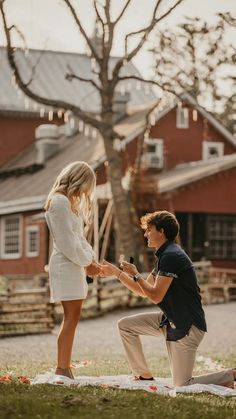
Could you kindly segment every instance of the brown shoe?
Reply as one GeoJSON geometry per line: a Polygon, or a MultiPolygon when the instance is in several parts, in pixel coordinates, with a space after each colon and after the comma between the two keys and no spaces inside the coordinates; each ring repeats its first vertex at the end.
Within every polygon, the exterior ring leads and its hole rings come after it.
{"type": "Polygon", "coordinates": [[[154,379],[154,377],[147,378],[140,376],[135,376],[131,378],[134,380],[132,381],[143,381],[141,380],[147,381],[151,381],[149,380],[153,381],[154,379]]]}
{"type": "Polygon", "coordinates": [[[74,378],[73,374],[70,368],[63,368],[57,367],[55,373],[56,375],[60,375],[65,376],[71,379],[75,379],[74,378]]]}

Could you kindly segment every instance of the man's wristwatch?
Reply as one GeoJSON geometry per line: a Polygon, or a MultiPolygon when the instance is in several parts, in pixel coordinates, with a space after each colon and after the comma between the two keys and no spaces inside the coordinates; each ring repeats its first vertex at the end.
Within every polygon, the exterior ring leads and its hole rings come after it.
{"type": "Polygon", "coordinates": [[[139,272],[137,273],[133,276],[133,280],[136,282],[138,282],[142,277],[140,273],[139,272]]]}

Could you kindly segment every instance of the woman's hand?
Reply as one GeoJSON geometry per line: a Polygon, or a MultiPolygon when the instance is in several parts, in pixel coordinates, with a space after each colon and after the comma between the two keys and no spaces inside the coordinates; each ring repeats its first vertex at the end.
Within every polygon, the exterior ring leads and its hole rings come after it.
{"type": "Polygon", "coordinates": [[[109,276],[111,275],[118,276],[120,272],[120,269],[116,266],[110,263],[105,260],[104,260],[102,265],[101,266],[101,271],[100,275],[103,276],[109,276]]]}
{"type": "Polygon", "coordinates": [[[86,274],[91,277],[94,276],[99,275],[101,273],[102,265],[94,261],[91,264],[85,268],[86,270],[86,274]]]}

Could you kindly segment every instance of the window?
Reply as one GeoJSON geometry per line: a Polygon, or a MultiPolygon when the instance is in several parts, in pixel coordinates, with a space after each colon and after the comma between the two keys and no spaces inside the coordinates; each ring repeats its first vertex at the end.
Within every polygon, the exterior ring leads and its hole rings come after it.
{"type": "Polygon", "coordinates": [[[144,165],[149,168],[158,169],[162,169],[164,164],[163,147],[163,141],[164,140],[160,139],[147,138],[146,140],[145,138],[145,152],[144,152],[142,160],[144,165]]]}
{"type": "Polygon", "coordinates": [[[176,127],[178,128],[185,129],[189,128],[189,109],[184,107],[178,106],[176,112],[176,127]]]}
{"type": "Polygon", "coordinates": [[[220,157],[224,155],[224,145],[222,142],[204,141],[203,142],[203,148],[202,152],[203,160],[209,160],[215,158],[220,157]]]}
{"type": "Polygon", "coordinates": [[[209,254],[210,258],[215,259],[236,259],[236,216],[228,216],[224,215],[218,216],[219,215],[213,216],[214,215],[208,217],[208,236],[210,245],[209,248],[209,254]]]}
{"type": "Polygon", "coordinates": [[[21,257],[21,248],[22,226],[22,220],[20,215],[13,215],[7,216],[2,218],[1,229],[1,249],[2,247],[1,256],[4,259],[16,259],[21,257]]]}
{"type": "Polygon", "coordinates": [[[147,153],[156,153],[156,145],[154,144],[148,144],[147,149],[147,153]]]}
{"type": "Polygon", "coordinates": [[[26,255],[29,257],[35,257],[39,255],[39,227],[37,226],[28,226],[26,229],[26,255]]]}

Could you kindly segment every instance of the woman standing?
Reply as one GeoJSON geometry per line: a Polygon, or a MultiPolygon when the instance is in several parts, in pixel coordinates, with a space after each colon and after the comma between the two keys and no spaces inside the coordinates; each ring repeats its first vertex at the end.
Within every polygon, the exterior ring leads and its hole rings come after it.
{"type": "Polygon", "coordinates": [[[95,274],[100,273],[100,265],[96,263],[94,259],[95,255],[92,248],[83,235],[84,225],[84,220],[87,224],[90,215],[92,203],[92,198],[95,190],[96,180],[95,174],[92,168],[86,163],[82,161],[76,161],[65,167],[59,174],[48,196],[45,207],[46,212],[45,215],[48,227],[53,238],[53,251],[50,258],[49,265],[49,271],[51,302],[61,302],[64,312],[64,316],[60,332],[58,338],[58,359],[55,374],[66,376],[73,379],[74,378],[70,367],[71,363],[71,356],[75,330],[80,318],[81,310],[83,302],[87,295],[88,287],[86,280],[86,267],[90,266],[90,270],[95,274]]]}

